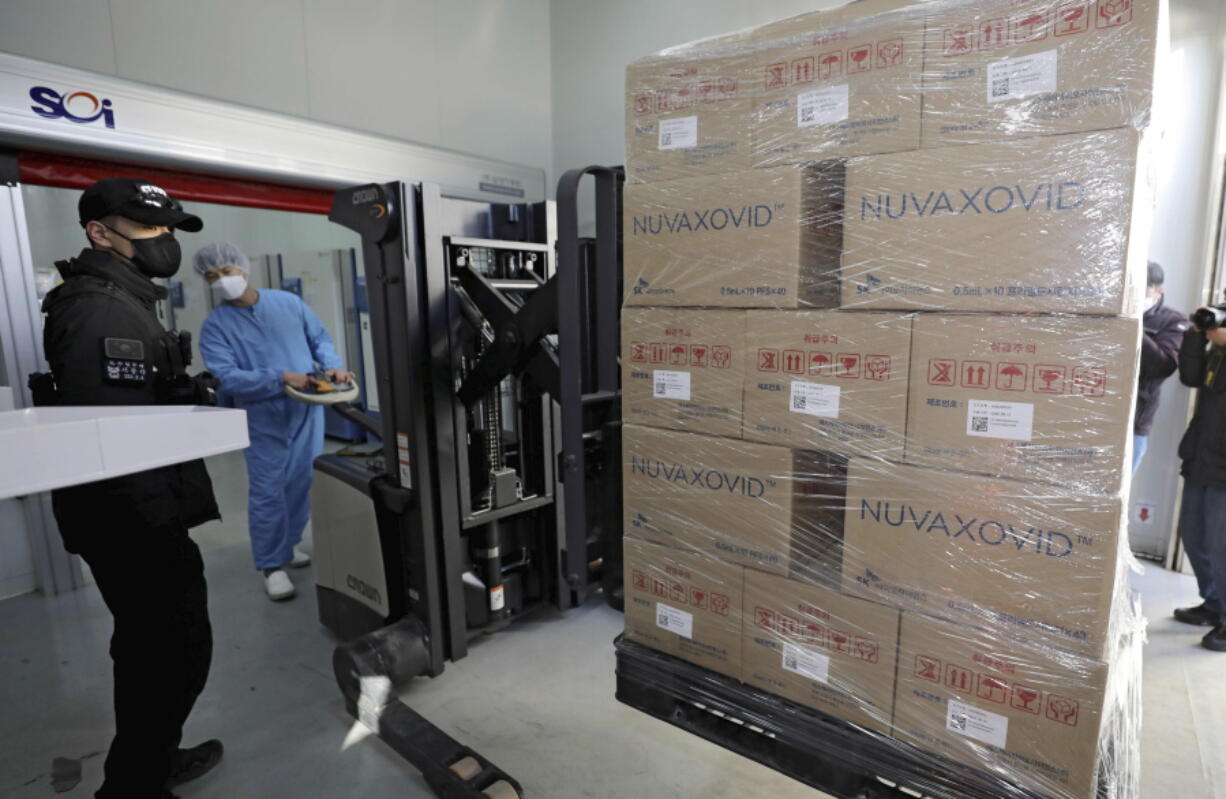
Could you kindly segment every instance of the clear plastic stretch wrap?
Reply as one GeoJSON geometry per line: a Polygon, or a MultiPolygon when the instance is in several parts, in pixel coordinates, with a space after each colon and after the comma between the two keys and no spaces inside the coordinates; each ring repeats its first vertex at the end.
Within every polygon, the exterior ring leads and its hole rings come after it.
{"type": "Polygon", "coordinates": [[[1156,76],[1166,47],[1165,6],[1157,0],[860,0],[846,6],[672,48],[627,68],[623,343],[626,638],[712,671],[711,678],[770,693],[863,729],[866,743],[927,753],[933,770],[957,763],[996,778],[1015,796],[1137,798],[1143,620],[1129,589],[1126,527],[1151,198],[1150,122],[1156,76]]]}

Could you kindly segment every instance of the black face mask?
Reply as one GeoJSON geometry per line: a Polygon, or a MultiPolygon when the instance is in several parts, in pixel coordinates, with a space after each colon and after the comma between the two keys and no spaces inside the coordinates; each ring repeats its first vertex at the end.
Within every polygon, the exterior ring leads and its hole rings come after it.
{"type": "Polygon", "coordinates": [[[151,278],[169,278],[178,272],[181,262],[181,247],[171,231],[151,238],[132,239],[107,226],[109,230],[130,242],[136,251],[131,259],[143,274],[151,278]]]}

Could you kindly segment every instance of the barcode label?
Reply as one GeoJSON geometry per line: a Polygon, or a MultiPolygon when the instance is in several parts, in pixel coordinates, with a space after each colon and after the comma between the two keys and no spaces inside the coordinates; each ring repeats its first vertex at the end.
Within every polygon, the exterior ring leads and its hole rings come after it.
{"type": "Polygon", "coordinates": [[[947,711],[947,730],[1002,748],[1007,746],[1008,718],[955,700],[949,700],[947,711]]]}
{"type": "Polygon", "coordinates": [[[821,124],[828,124],[846,120],[849,115],[849,88],[847,84],[843,84],[803,93],[797,96],[797,125],[802,128],[821,124]]]}
{"type": "Polygon", "coordinates": [[[790,411],[819,417],[837,419],[840,411],[840,387],[836,386],[798,381],[793,381],[791,385],[790,398],[790,411]]]}
{"type": "Polygon", "coordinates": [[[967,401],[968,415],[966,434],[977,437],[987,437],[1017,441],[1031,441],[1033,433],[1034,404],[972,399],[967,401]]]}
{"type": "Polygon", "coordinates": [[[691,400],[691,376],[689,372],[679,371],[653,370],[653,398],[660,398],[687,401],[691,400]]]}
{"type": "Polygon", "coordinates": [[[693,638],[693,618],[691,614],[658,602],[656,609],[656,622],[658,627],[667,631],[672,632],[687,638],[693,638]]]}
{"type": "Polygon", "coordinates": [[[659,121],[659,150],[687,148],[698,146],[698,124],[696,116],[685,117],[663,120],[659,121]]]}
{"type": "Polygon", "coordinates": [[[987,70],[987,100],[991,103],[1038,94],[1055,92],[1057,88],[1057,74],[1058,54],[1056,50],[1051,50],[1022,57],[1006,59],[989,64],[987,70]]]}
{"type": "Polygon", "coordinates": [[[783,669],[798,674],[812,680],[824,683],[829,682],[829,668],[830,658],[825,655],[791,643],[783,643],[783,669]]]}

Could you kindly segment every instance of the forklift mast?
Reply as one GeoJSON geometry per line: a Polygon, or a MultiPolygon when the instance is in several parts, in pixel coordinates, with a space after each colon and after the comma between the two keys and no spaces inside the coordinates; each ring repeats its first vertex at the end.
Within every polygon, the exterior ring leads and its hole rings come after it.
{"type": "MultiPolygon", "coordinates": [[[[347,643],[338,648],[333,664],[351,710],[418,767],[441,796],[482,796],[480,786],[502,781],[523,795],[516,782],[396,701],[392,691],[374,698],[366,689],[374,675],[393,685],[443,672],[446,662],[463,658],[473,637],[495,632],[540,607],[572,608],[601,592],[608,603],[621,608],[621,455],[619,349],[621,286],[621,168],[593,167],[569,172],[559,181],[556,219],[554,203],[494,205],[444,197],[436,184],[396,182],[360,186],[337,192],[329,218],[361,235],[376,373],[366,390],[378,392],[379,420],[336,405],[346,416],[381,431],[382,451],[374,470],[351,483],[372,500],[387,593],[386,614],[355,625],[342,623],[345,614],[328,614],[321,592],[321,618],[347,643]],[[579,189],[585,175],[595,178],[596,237],[579,237],[579,189]]],[[[342,471],[336,456],[323,456],[316,468],[335,475],[342,471]]]]}

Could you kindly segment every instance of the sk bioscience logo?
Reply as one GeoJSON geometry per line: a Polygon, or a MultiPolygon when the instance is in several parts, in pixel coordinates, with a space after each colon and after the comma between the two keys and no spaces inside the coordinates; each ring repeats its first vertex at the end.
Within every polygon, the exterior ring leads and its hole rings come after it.
{"type": "Polygon", "coordinates": [[[53,120],[62,119],[79,124],[89,124],[101,121],[109,129],[114,129],[115,125],[112,103],[109,99],[101,99],[95,94],[84,91],[76,91],[62,93],[45,86],[35,86],[30,89],[29,95],[35,104],[30,107],[33,112],[43,118],[53,120]]]}

